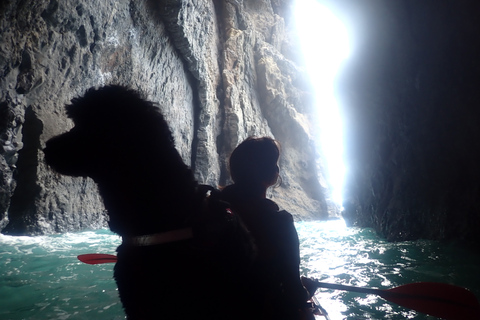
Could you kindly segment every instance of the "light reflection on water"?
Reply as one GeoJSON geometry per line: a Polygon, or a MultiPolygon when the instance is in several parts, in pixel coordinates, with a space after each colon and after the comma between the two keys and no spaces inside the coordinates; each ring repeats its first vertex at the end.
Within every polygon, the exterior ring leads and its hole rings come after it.
{"type": "MultiPolygon", "coordinates": [[[[438,242],[425,240],[390,243],[380,239],[371,229],[348,228],[340,221],[330,221],[326,222],[301,222],[296,224],[301,244],[301,252],[302,258],[301,271],[303,275],[312,277],[324,282],[371,288],[388,289],[409,283],[427,281],[448,283],[469,288],[478,296],[480,292],[480,278],[477,271],[480,264],[480,255],[454,244],[442,244],[438,242]]],[[[377,296],[336,290],[318,289],[316,295],[321,304],[329,313],[332,320],[349,319],[436,319],[388,302],[377,296]]]]}
{"type": "MultiPolygon", "coordinates": [[[[113,277],[113,264],[107,264],[91,266],[78,262],[76,255],[88,253],[114,253],[121,239],[106,230],[100,230],[51,236],[33,237],[15,237],[0,235],[0,320],[85,319],[124,319],[113,277]]],[[[380,239],[369,229],[346,228],[342,221],[323,222],[300,222],[296,224],[301,242],[302,265],[301,274],[326,282],[363,287],[386,289],[416,281],[432,281],[448,283],[469,288],[478,296],[480,292],[480,280],[478,274],[480,256],[456,245],[445,245],[432,241],[389,243],[380,239]]],[[[434,319],[390,303],[374,295],[319,289],[316,295],[322,305],[329,313],[332,320],[349,319],[434,319]]]]}

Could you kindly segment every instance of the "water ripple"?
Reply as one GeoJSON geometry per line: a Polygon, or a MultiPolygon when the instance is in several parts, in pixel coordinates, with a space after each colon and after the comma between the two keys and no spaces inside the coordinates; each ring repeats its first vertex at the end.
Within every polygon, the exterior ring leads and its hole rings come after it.
{"type": "MultiPolygon", "coordinates": [[[[114,264],[90,265],[82,264],[75,257],[80,254],[97,252],[114,254],[121,239],[106,229],[59,235],[34,237],[16,237],[0,235],[0,319],[5,320],[81,319],[96,320],[124,318],[115,283],[112,277],[114,264]]],[[[480,254],[455,244],[446,244],[425,240],[395,243],[386,242],[369,229],[347,228],[342,221],[323,222],[300,222],[296,224],[301,244],[301,274],[326,282],[372,288],[387,289],[412,282],[425,281],[444,282],[469,288],[478,296],[480,292],[480,279],[478,273],[480,254]]],[[[316,295],[333,320],[388,319],[409,319],[424,320],[432,318],[385,301],[377,296],[335,290],[319,289],[316,295]]]]}
{"type": "MultiPolygon", "coordinates": [[[[380,238],[370,229],[347,228],[338,221],[327,222],[298,222],[297,227],[301,244],[301,271],[303,275],[313,277],[325,282],[369,288],[388,289],[412,282],[427,281],[448,283],[469,288],[479,297],[480,291],[480,279],[476,270],[480,264],[480,255],[466,248],[452,244],[447,245],[438,242],[425,240],[390,243],[380,238]]],[[[322,289],[318,289],[317,297],[330,314],[332,320],[355,319],[433,319],[433,318],[385,301],[378,296],[322,289]]]]}

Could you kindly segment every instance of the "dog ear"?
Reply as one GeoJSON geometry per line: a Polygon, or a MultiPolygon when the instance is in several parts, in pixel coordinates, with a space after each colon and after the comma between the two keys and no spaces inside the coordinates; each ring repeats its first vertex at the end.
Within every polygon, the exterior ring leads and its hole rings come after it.
{"type": "Polygon", "coordinates": [[[92,87],[87,90],[83,96],[73,98],[70,104],[65,107],[67,116],[75,122],[80,119],[86,119],[90,118],[86,115],[93,109],[97,109],[97,106],[106,104],[109,100],[108,91],[108,87],[102,87],[98,89],[92,87]],[[104,92],[107,91],[107,94],[104,92]]]}
{"type": "Polygon", "coordinates": [[[67,116],[75,122],[78,121],[87,121],[92,118],[96,117],[109,118],[114,114],[120,112],[127,113],[131,112],[133,106],[143,103],[145,100],[141,98],[138,92],[123,86],[117,85],[109,85],[98,88],[92,87],[87,90],[83,96],[73,98],[70,104],[65,107],[66,109],[67,116]]]}
{"type": "Polygon", "coordinates": [[[72,119],[78,118],[78,105],[80,102],[80,98],[73,98],[70,105],[66,105],[65,107],[67,116],[71,119],[74,120],[72,119]]]}

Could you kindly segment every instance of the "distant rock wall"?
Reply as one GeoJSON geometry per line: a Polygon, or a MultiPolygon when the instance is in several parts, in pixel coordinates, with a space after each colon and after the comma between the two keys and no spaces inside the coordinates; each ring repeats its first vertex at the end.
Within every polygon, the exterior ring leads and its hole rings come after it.
{"type": "Polygon", "coordinates": [[[273,198],[299,218],[324,218],[336,209],[327,199],[328,190],[319,174],[312,140],[311,103],[305,93],[309,89],[305,74],[298,61],[290,27],[287,20],[290,4],[286,1],[205,1],[183,0],[153,1],[103,1],[11,0],[0,3],[0,169],[0,230],[12,234],[39,234],[96,228],[106,225],[106,215],[94,184],[90,179],[65,177],[52,172],[44,163],[42,150],[46,140],[70,128],[72,124],[65,117],[63,108],[73,97],[81,95],[90,87],[114,83],[126,85],[139,90],[151,101],[157,102],[171,125],[177,147],[186,163],[190,164],[200,182],[216,185],[229,183],[225,160],[235,146],[248,135],[272,135],[282,143],[282,186],[272,191],[273,198]]]}
{"type": "Polygon", "coordinates": [[[339,93],[346,117],[347,165],[349,169],[346,188],[345,217],[360,226],[372,227],[391,240],[405,240],[422,238],[439,239],[462,239],[480,243],[480,90],[480,41],[479,2],[467,0],[457,1],[361,1],[330,1],[352,32],[354,55],[341,78],[339,93]]]}

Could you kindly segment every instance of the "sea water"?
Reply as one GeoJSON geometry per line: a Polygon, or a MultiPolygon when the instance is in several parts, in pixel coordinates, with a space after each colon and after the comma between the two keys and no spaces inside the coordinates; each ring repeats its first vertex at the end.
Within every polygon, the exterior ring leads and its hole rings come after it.
{"type": "MultiPolygon", "coordinates": [[[[325,282],[369,288],[388,289],[414,282],[438,282],[451,284],[467,288],[480,299],[480,253],[476,250],[456,244],[425,240],[390,243],[382,239],[371,229],[347,228],[341,220],[326,222],[304,222],[296,224],[301,242],[301,252],[302,258],[301,273],[325,282]]],[[[316,295],[321,304],[329,313],[332,320],[347,319],[351,320],[374,319],[437,319],[396,305],[377,296],[344,291],[318,290],[316,295]]]]}
{"type": "Polygon", "coordinates": [[[96,252],[115,254],[115,249],[121,241],[119,237],[106,230],[99,230],[50,236],[24,237],[16,237],[0,235],[0,319],[5,320],[30,319],[46,320],[55,319],[125,319],[113,277],[113,264],[89,265],[78,262],[77,255],[96,252]]]}
{"type": "MultiPolygon", "coordinates": [[[[78,261],[77,255],[89,253],[102,253],[113,254],[121,239],[107,230],[99,230],[50,236],[18,237],[0,235],[0,320],[34,319],[85,319],[92,320],[125,319],[113,277],[113,264],[86,265],[78,261]]],[[[480,278],[478,274],[480,263],[480,254],[457,245],[424,240],[395,243],[386,242],[369,229],[347,228],[341,220],[324,222],[300,222],[296,224],[301,244],[301,274],[326,282],[372,288],[387,289],[413,282],[424,281],[442,282],[466,287],[479,297],[480,291],[480,278]]],[[[317,299],[328,312],[332,320],[375,319],[436,319],[385,301],[377,296],[336,290],[319,289],[316,294],[317,299]]],[[[186,297],[187,301],[196,297],[186,297]]]]}

